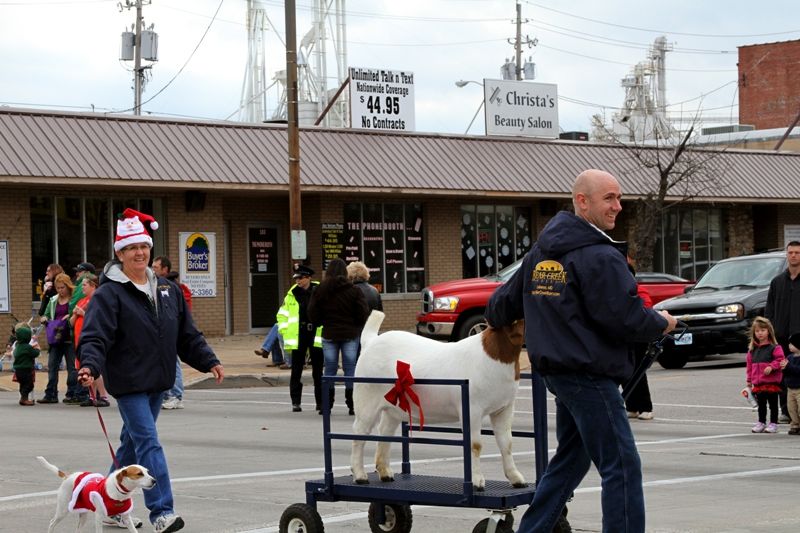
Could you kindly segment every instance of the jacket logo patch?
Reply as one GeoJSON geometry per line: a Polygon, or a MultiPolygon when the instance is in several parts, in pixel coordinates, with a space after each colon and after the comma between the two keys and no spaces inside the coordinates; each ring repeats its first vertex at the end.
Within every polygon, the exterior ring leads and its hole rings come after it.
{"type": "Polygon", "coordinates": [[[532,288],[531,295],[554,296],[560,296],[566,281],[566,272],[563,267],[559,262],[552,260],[546,260],[538,263],[535,267],[531,275],[532,288]]]}

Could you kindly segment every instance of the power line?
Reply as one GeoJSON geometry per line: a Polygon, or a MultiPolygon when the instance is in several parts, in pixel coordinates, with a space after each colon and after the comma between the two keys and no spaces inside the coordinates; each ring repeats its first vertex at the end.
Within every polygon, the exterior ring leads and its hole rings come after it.
{"type": "MultiPolygon", "coordinates": [[[[541,40],[537,46],[543,48],[552,50],[563,53],[597,61],[628,66],[630,66],[630,62],[625,62],[612,60],[593,56],[549,46],[541,43],[541,40]]],[[[687,69],[671,67],[666,69],[667,71],[678,72],[706,72],[710,73],[719,72],[736,72],[736,69],[687,69]]]]}
{"type": "MultiPolygon", "coordinates": [[[[215,20],[225,0],[221,0],[214,14],[199,41],[185,62],[174,76],[158,91],[148,99],[140,104],[139,108],[148,103],[158,96],[172,84],[183,71],[192,59],[203,42],[215,20]]],[[[133,108],[125,109],[117,112],[119,113],[123,113],[131,111],[135,109],[135,107],[133,108]]]]}
{"type": "Polygon", "coordinates": [[[529,1],[525,0],[526,3],[544,10],[550,11],[589,22],[620,28],[646,32],[663,34],[667,34],[709,38],[737,38],[768,37],[800,33],[800,29],[777,32],[754,34],[711,34],[680,32],[667,30],[651,29],[625,25],[608,22],[581,16],[562,11],[529,1]]]}
{"type": "MultiPolygon", "coordinates": [[[[610,38],[567,28],[540,21],[534,22],[529,21],[528,24],[542,31],[554,33],[577,39],[615,46],[638,49],[649,50],[652,45],[648,44],[610,38]],[[548,26],[564,31],[553,30],[547,27],[548,26]],[[594,37],[595,39],[589,38],[594,37]]],[[[700,49],[673,47],[671,52],[676,53],[717,55],[738,53],[734,50],[718,50],[700,49]]]]}

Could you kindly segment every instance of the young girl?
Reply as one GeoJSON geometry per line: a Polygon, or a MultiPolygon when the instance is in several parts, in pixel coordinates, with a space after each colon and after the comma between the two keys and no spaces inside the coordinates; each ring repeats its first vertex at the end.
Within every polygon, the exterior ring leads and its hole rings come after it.
{"type": "Polygon", "coordinates": [[[746,359],[746,368],[747,386],[752,388],[758,403],[758,421],[752,428],[752,433],[776,433],[778,418],[778,397],[782,376],[781,363],[785,359],[782,348],[777,342],[773,326],[769,320],[763,317],[756,317],[751,325],[749,350],[746,359]],[[770,410],[770,424],[766,424],[767,403],[770,410]]]}

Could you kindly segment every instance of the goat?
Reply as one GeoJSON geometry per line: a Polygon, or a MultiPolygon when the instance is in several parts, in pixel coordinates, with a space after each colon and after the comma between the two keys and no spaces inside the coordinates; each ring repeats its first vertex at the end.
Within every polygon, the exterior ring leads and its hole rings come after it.
{"type": "MultiPolygon", "coordinates": [[[[410,364],[410,370],[414,378],[440,378],[469,379],[470,418],[473,486],[480,491],[484,489],[485,481],[480,465],[482,419],[488,414],[502,458],[504,474],[514,487],[522,487],[527,484],[515,465],[511,452],[512,445],[511,432],[515,398],[519,384],[519,356],[524,340],[524,322],[520,319],[514,325],[498,329],[488,328],[479,335],[470,336],[455,343],[444,343],[401,331],[391,331],[378,336],[378,331],[385,315],[379,311],[372,311],[361,334],[362,351],[356,366],[355,377],[392,377],[396,375],[396,362],[400,360],[410,364]]],[[[383,396],[393,387],[387,384],[355,383],[353,396],[355,409],[354,434],[369,435],[379,421],[379,433],[385,436],[394,434],[402,420],[407,419],[408,413],[387,401],[383,396]]],[[[414,390],[419,397],[425,421],[435,423],[462,421],[460,388],[450,385],[415,385],[414,390]]],[[[351,470],[356,484],[369,483],[363,467],[365,440],[353,440],[351,454],[351,470]]],[[[382,482],[393,481],[393,475],[390,465],[389,442],[378,442],[375,458],[376,469],[382,482]]],[[[418,419],[420,410],[412,404],[413,418],[418,419]]]]}

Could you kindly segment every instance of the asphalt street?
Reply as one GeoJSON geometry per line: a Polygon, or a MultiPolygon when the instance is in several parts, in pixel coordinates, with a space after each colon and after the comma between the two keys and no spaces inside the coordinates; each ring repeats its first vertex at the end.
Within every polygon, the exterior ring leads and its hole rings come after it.
{"type": "MultiPolygon", "coordinates": [[[[655,406],[655,421],[632,421],[644,467],[648,532],[795,532],[800,530],[800,515],[795,508],[800,496],[800,437],[787,435],[783,424],[780,434],[750,434],[756,415],[738,394],[744,383],[744,368],[740,357],[721,357],[679,370],[652,369],[649,375],[655,406]]],[[[305,501],[304,481],[322,478],[321,417],[314,410],[310,386],[305,388],[303,413],[292,413],[286,386],[267,386],[250,388],[188,389],[183,410],[162,412],[158,428],[168,457],[178,513],[185,517],[187,532],[276,533],[281,514],[289,504],[305,501]]],[[[0,532],[43,532],[55,507],[55,491],[60,481],[35,461],[39,454],[64,470],[107,471],[110,455],[94,409],[63,405],[17,406],[17,392],[0,392],[0,532]]],[[[468,532],[488,513],[482,509],[413,506],[413,531],[468,532]]],[[[570,520],[576,531],[601,531],[599,476],[592,470],[569,505],[570,520]]],[[[367,531],[367,503],[319,503],[326,533],[367,531]]],[[[427,446],[412,447],[414,473],[458,476],[462,466],[458,449],[427,446]]],[[[530,430],[532,422],[530,387],[522,387],[519,393],[514,428],[530,430]]],[[[499,456],[491,437],[484,437],[484,469],[489,479],[502,479],[499,456]]],[[[514,447],[518,468],[533,479],[533,458],[531,442],[517,438],[514,447]]],[[[332,417],[334,431],[349,432],[352,418],[347,415],[341,392],[332,417]]],[[[349,442],[334,444],[335,475],[349,473],[349,442]]],[[[113,439],[121,425],[114,406],[101,410],[113,439]]],[[[550,449],[555,448],[553,404],[549,397],[550,449]]],[[[147,519],[141,495],[135,497],[135,515],[147,519]]],[[[72,531],[75,523],[71,516],[57,530],[72,531]]],[[[374,444],[367,444],[367,459],[371,459],[374,444]]],[[[393,447],[393,460],[400,460],[399,448],[393,447]]],[[[525,508],[515,510],[517,521],[525,508]]]]}

